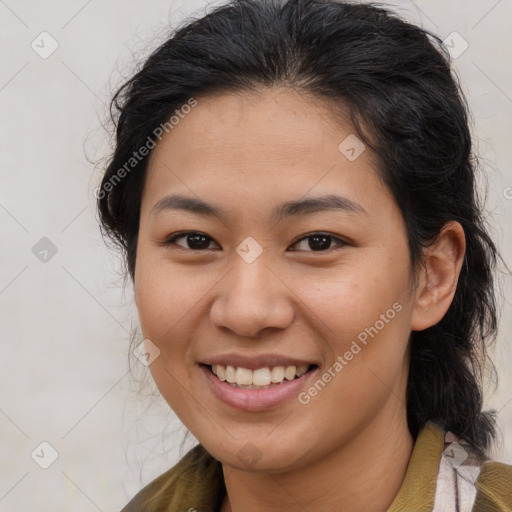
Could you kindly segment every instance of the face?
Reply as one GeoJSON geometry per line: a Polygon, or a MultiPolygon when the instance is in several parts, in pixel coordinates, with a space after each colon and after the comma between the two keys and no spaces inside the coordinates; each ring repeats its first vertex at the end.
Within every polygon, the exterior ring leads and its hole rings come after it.
{"type": "Polygon", "coordinates": [[[404,415],[412,303],[410,263],[403,217],[391,194],[378,179],[376,160],[367,147],[361,154],[351,126],[333,115],[320,99],[276,88],[262,92],[217,95],[197,98],[197,104],[158,144],[151,155],[142,201],[135,276],[135,297],[144,338],[161,351],[149,368],[160,392],[184,424],[214,457],[231,466],[247,469],[249,459],[256,461],[258,469],[285,471],[310,463],[342,447],[356,432],[375,421],[404,415]],[[167,196],[179,196],[209,204],[214,213],[185,201],[170,201],[167,196]],[[256,389],[239,388],[224,379],[259,385],[256,389]],[[310,200],[330,196],[340,196],[324,204],[310,200]]]}

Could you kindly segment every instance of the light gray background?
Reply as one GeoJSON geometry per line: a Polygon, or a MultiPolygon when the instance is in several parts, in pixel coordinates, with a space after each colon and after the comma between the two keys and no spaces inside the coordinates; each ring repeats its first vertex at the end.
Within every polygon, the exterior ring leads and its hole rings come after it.
{"type": "MultiPolygon", "coordinates": [[[[2,354],[0,367],[0,512],[43,510],[84,512],[95,511],[118,511],[143,486],[174,464],[180,456],[178,448],[185,430],[149,383],[141,397],[127,367],[128,331],[138,323],[129,285],[123,293],[117,255],[104,246],[97,225],[93,192],[101,172],[88,162],[106,155],[107,139],[101,125],[111,91],[134,70],[134,63],[163,41],[169,23],[179,22],[194,11],[200,16],[207,3],[198,1],[75,0],[71,1],[0,0],[0,137],[1,159],[0,217],[1,235],[0,296],[2,354]],[[60,46],[51,56],[44,60],[30,46],[43,30],[49,32],[60,46]],[[45,440],[58,452],[58,459],[47,469],[40,468],[30,455],[45,440]],[[31,250],[42,237],[48,237],[58,250],[45,264],[31,250]]],[[[436,1],[417,0],[392,3],[409,19],[445,37],[456,31],[470,44],[467,50],[454,61],[474,115],[474,131],[479,152],[487,166],[489,178],[488,210],[500,248],[509,266],[512,243],[512,143],[512,82],[510,22],[512,15],[512,0],[436,1]]],[[[500,384],[495,395],[486,399],[486,405],[496,407],[505,442],[494,451],[494,459],[512,464],[511,304],[512,289],[509,277],[502,277],[504,302],[495,359],[500,373],[500,384]]],[[[37,449],[41,460],[49,454],[48,448],[37,449]]]]}

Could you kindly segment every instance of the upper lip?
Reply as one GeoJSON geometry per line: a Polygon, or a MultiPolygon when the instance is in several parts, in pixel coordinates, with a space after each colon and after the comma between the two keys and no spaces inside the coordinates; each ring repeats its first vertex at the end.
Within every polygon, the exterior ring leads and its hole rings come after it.
{"type": "Polygon", "coordinates": [[[245,368],[253,370],[266,367],[270,367],[281,366],[285,367],[292,366],[304,366],[317,365],[313,362],[278,354],[261,354],[250,356],[252,355],[232,354],[224,354],[222,355],[213,356],[201,362],[207,365],[213,365],[217,364],[221,365],[245,368]]]}

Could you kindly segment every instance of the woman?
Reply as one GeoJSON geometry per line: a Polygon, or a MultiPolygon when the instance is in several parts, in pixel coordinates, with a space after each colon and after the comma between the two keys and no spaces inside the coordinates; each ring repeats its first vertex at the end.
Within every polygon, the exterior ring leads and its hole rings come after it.
{"type": "Polygon", "coordinates": [[[484,225],[475,183],[476,173],[464,97],[450,69],[449,59],[438,38],[376,6],[314,0],[276,1],[236,0],[181,28],[149,57],[140,71],[117,92],[112,102],[118,112],[116,144],[98,195],[102,229],[123,248],[144,338],[143,353],[160,393],[199,443],[179,463],[140,491],[122,511],[391,511],[512,510],[512,467],[487,459],[496,428],[493,412],[482,412],[481,374],[497,326],[493,273],[498,253],[484,225]]]}

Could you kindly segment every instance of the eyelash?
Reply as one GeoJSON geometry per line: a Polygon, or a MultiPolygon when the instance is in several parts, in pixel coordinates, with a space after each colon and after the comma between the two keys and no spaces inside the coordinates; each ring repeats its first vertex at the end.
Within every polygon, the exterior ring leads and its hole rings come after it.
{"type": "MultiPolygon", "coordinates": [[[[189,235],[199,235],[212,241],[213,239],[204,233],[193,231],[187,231],[172,235],[161,244],[166,247],[172,246],[176,246],[180,249],[196,252],[207,251],[212,249],[191,249],[180,246],[175,243],[177,239],[185,237],[189,235]]],[[[313,232],[295,241],[292,245],[295,245],[300,242],[316,236],[321,236],[338,242],[338,248],[345,246],[350,245],[348,242],[328,233],[318,232],[313,232]]],[[[314,250],[304,251],[299,252],[309,252],[318,253],[331,251],[333,249],[337,249],[332,247],[325,250],[313,251],[314,250]]]]}

